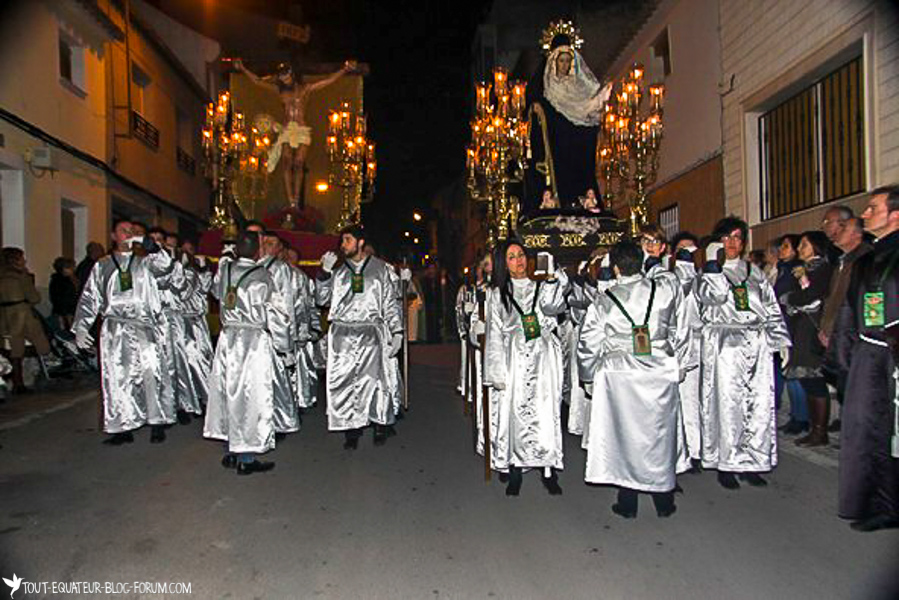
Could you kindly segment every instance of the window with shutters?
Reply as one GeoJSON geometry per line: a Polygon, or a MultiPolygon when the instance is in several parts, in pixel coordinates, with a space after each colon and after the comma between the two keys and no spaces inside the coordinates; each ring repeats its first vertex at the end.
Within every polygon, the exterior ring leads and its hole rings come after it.
{"type": "Polygon", "coordinates": [[[763,220],[772,219],[861,192],[866,189],[866,163],[864,133],[864,78],[862,57],[856,57],[758,117],[761,212],[763,220]]]}

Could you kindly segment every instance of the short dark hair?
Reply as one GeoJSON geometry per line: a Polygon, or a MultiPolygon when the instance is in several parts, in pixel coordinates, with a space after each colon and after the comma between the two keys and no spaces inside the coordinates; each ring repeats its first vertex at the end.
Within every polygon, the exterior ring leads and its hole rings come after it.
{"type": "Polygon", "coordinates": [[[719,241],[725,236],[736,230],[740,231],[745,245],[748,241],[748,226],[745,221],[733,215],[729,215],[716,223],[712,234],[715,241],[719,241]]]}
{"type": "Polygon", "coordinates": [[[641,226],[639,230],[641,235],[643,235],[651,237],[657,241],[667,244],[667,237],[663,229],[657,225],[651,224],[646,224],[641,226]]]}
{"type": "Polygon", "coordinates": [[[685,240],[690,240],[698,248],[700,244],[699,238],[694,234],[688,231],[680,231],[673,236],[670,244],[672,248],[676,248],[679,243],[685,240]]]}
{"type": "Polygon", "coordinates": [[[248,220],[244,225],[244,229],[247,230],[252,226],[259,227],[263,232],[267,231],[265,225],[261,221],[255,220],[248,220]]]}
{"type": "MultiPolygon", "coordinates": [[[[112,224],[111,231],[114,232],[118,226],[124,223],[135,224],[135,222],[129,219],[125,218],[115,218],[112,224]]],[[[88,248],[91,244],[96,242],[92,242],[88,244],[88,248]]]]}
{"type": "Polygon", "coordinates": [[[871,197],[884,194],[887,196],[887,208],[889,212],[899,211],[899,185],[894,184],[894,185],[881,186],[871,192],[871,197]]]}
{"type": "Polygon", "coordinates": [[[53,263],[53,268],[55,272],[61,274],[63,270],[67,267],[74,267],[75,264],[73,260],[62,256],[55,259],[53,263]]]}
{"type": "Polygon", "coordinates": [[[160,234],[164,237],[168,235],[168,234],[164,228],[157,226],[155,226],[148,230],[148,235],[156,234],[160,234]]]}
{"type": "MultiPolygon", "coordinates": [[[[135,220],[129,220],[133,227],[134,226],[140,227],[145,233],[148,233],[149,231],[147,224],[141,221],[135,220]]],[[[128,221],[127,219],[124,220],[128,221]]]]}
{"type": "Polygon", "coordinates": [[[0,253],[0,262],[4,265],[9,265],[21,258],[24,258],[25,254],[21,248],[15,247],[4,247],[0,253]]]}
{"type": "Polygon", "coordinates": [[[622,276],[635,275],[641,271],[643,257],[642,250],[634,241],[625,240],[617,243],[613,246],[610,252],[610,266],[617,267],[622,276]]]}
{"type": "Polygon", "coordinates": [[[364,230],[362,226],[357,224],[352,224],[354,225],[349,225],[341,229],[339,233],[341,237],[346,234],[353,236],[357,240],[365,240],[365,234],[364,230]]]}
{"type": "Polygon", "coordinates": [[[236,251],[238,256],[244,258],[254,258],[259,250],[259,236],[254,232],[244,230],[239,233],[235,246],[236,251]]]}
{"type": "Polygon", "coordinates": [[[785,241],[789,242],[794,252],[797,252],[799,243],[800,243],[801,236],[796,234],[789,233],[783,235],[778,238],[778,247],[785,241]]]}
{"type": "Polygon", "coordinates": [[[821,230],[810,230],[802,233],[799,239],[805,238],[813,247],[815,255],[821,257],[826,257],[830,243],[830,242],[826,235],[821,230]]]}

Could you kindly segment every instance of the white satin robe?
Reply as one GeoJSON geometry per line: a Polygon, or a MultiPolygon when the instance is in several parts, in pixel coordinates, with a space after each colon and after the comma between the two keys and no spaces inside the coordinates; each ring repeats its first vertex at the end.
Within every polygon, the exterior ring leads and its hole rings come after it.
{"type": "MultiPolygon", "coordinates": [[[[173,260],[171,269],[157,277],[157,286],[159,290],[162,309],[161,316],[157,323],[157,342],[160,347],[160,355],[164,368],[162,395],[171,398],[178,410],[200,415],[202,408],[198,399],[187,393],[185,382],[189,375],[189,368],[181,350],[185,343],[185,335],[181,297],[187,286],[183,265],[179,262],[173,260]]],[[[163,248],[162,253],[171,252],[163,248]]]]}
{"type": "Polygon", "coordinates": [[[316,368],[313,359],[313,342],[320,338],[320,313],[315,305],[315,292],[314,281],[299,268],[292,266],[293,312],[295,327],[294,344],[295,368],[293,373],[292,382],[295,397],[299,407],[303,409],[312,407],[315,403],[318,380],[316,368]]]}
{"type": "MultiPolygon", "coordinates": [[[[588,483],[609,484],[647,492],[665,492],[673,490],[676,484],[678,409],[679,397],[678,384],[688,342],[689,328],[681,324],[679,312],[682,306],[679,286],[669,278],[658,278],[652,309],[648,322],[652,348],[650,355],[638,356],[633,353],[632,324],[606,293],[599,294],[587,312],[578,343],[578,363],[581,381],[593,383],[585,478],[588,483]]],[[[651,278],[638,274],[621,278],[609,290],[625,308],[637,324],[643,324],[650,296],[651,278]]]]}
{"type": "MultiPolygon", "coordinates": [[[[284,353],[290,350],[289,319],[280,302],[273,302],[275,286],[270,274],[263,266],[248,275],[238,288],[236,306],[232,310],[222,306],[220,314],[222,328],[218,341],[209,382],[209,397],[204,428],[204,437],[227,441],[230,453],[263,453],[275,447],[274,385],[276,352],[284,353]]],[[[220,302],[227,293],[227,271],[231,268],[231,285],[236,286],[242,275],[257,265],[253,260],[244,258],[235,260],[224,256],[220,261],[211,292],[220,302]]]]}
{"type": "Polygon", "coordinates": [[[696,291],[703,325],[701,346],[702,372],[702,466],[728,472],[764,472],[775,468],[778,459],[774,394],[773,354],[783,348],[791,346],[791,341],[772,287],[761,269],[753,268],[747,283],[750,311],[736,311],[728,280],[737,285],[745,278],[748,263],[744,261],[726,261],[723,273],[702,273],[697,280],[696,291]]]}
{"type": "Polygon", "coordinates": [[[183,395],[195,398],[200,406],[205,406],[208,401],[208,380],[211,372],[214,353],[207,321],[208,305],[208,297],[213,281],[213,274],[209,271],[198,271],[193,268],[186,268],[184,272],[187,284],[181,298],[183,311],[184,343],[175,348],[179,355],[179,361],[183,361],[187,367],[187,375],[181,381],[183,395]]]}
{"type": "MultiPolygon", "coordinates": [[[[284,352],[279,352],[274,359],[274,419],[276,433],[291,433],[299,431],[300,427],[299,405],[295,393],[294,378],[284,361],[284,352]]],[[[297,330],[294,311],[296,290],[293,270],[286,262],[275,257],[265,256],[257,262],[270,272],[274,286],[271,302],[284,314],[288,315],[288,321],[285,333],[290,351],[294,352],[294,342],[297,330]]]]}
{"type": "Polygon", "coordinates": [[[585,280],[571,281],[570,291],[567,299],[569,310],[569,325],[563,328],[564,334],[561,338],[564,345],[563,352],[566,361],[565,368],[566,385],[567,393],[563,395],[569,406],[567,428],[568,432],[581,437],[584,433],[585,417],[588,400],[583,389],[580,384],[577,362],[577,347],[581,326],[583,322],[588,308],[595,297],[596,289],[585,280]]]}
{"type": "Polygon", "coordinates": [[[526,342],[520,314],[511,305],[508,309],[502,304],[498,287],[491,290],[488,305],[486,344],[486,382],[493,388],[490,393],[491,415],[491,460],[493,469],[504,473],[511,466],[523,468],[563,468],[563,443],[560,414],[564,371],[561,343],[556,334],[557,316],[566,310],[567,276],[560,269],[554,282],[544,281],[537,292],[537,282],[529,279],[512,280],[513,297],[524,312],[530,311],[532,304],[539,321],[541,334],[537,339],[526,342]],[[537,303],[533,305],[534,293],[538,293],[537,303]]]}
{"type": "MultiPolygon", "coordinates": [[[[490,312],[489,304],[491,296],[489,292],[489,287],[483,284],[478,284],[475,296],[475,310],[470,313],[468,317],[467,338],[474,347],[475,376],[473,389],[468,390],[467,401],[475,403],[475,413],[477,431],[476,442],[476,451],[483,456],[483,445],[484,439],[483,432],[484,384],[483,386],[482,350],[479,345],[476,332],[477,324],[481,323],[479,303],[479,297],[484,303],[485,322],[483,323],[486,331],[486,319],[490,312]]],[[[488,387],[486,391],[489,399],[492,392],[488,387]]],[[[494,417],[490,418],[491,426],[494,422],[494,417]]],[[[494,406],[490,404],[490,411],[494,406]]]]}
{"type": "MultiPolygon", "coordinates": [[[[163,366],[160,346],[157,342],[158,325],[162,317],[162,307],[156,279],[172,269],[172,258],[164,252],[158,252],[144,257],[135,256],[131,264],[132,290],[121,291],[116,265],[109,256],[105,256],[94,265],[78,303],[72,329],[73,333],[87,334],[98,317],[102,319],[99,346],[104,413],[103,424],[104,432],[112,434],[134,430],[144,425],[162,425],[175,423],[176,408],[172,394],[163,394],[164,381],[168,375],[163,366]]],[[[131,253],[115,253],[121,269],[127,266],[131,253]]]]}
{"type": "MultiPolygon", "coordinates": [[[[364,288],[363,293],[353,293],[351,287],[351,272],[346,263],[341,265],[326,279],[319,279],[316,286],[316,300],[319,307],[331,306],[328,317],[330,324],[327,337],[327,364],[326,377],[328,422],[330,431],[341,431],[365,427],[371,423],[389,425],[394,423],[396,395],[399,384],[396,359],[389,356],[389,346],[393,334],[403,334],[402,314],[395,277],[385,262],[372,256],[363,272],[364,288]]],[[[353,266],[358,271],[362,264],[353,266]]]]}

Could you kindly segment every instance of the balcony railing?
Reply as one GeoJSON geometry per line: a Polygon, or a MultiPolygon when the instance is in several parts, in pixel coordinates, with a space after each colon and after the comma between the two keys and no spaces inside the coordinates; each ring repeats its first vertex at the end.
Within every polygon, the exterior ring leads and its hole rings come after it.
{"type": "Polygon", "coordinates": [[[180,147],[176,147],[176,161],[179,168],[183,171],[192,176],[196,174],[196,160],[180,147]]]}
{"type": "Polygon", "coordinates": [[[159,130],[136,111],[132,111],[132,129],[133,135],[155,150],[159,148],[159,130]]]}

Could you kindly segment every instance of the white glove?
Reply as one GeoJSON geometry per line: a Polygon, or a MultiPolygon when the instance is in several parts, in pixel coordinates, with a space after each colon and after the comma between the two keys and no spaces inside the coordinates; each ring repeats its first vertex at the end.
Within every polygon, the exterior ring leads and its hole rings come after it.
{"type": "Polygon", "coordinates": [[[786,369],[790,363],[791,357],[791,352],[789,347],[782,347],[779,351],[781,358],[781,368],[786,369]]]}
{"type": "Polygon", "coordinates": [[[232,243],[224,244],[222,248],[222,255],[228,255],[226,254],[236,255],[236,245],[232,243]]]}
{"type": "Polygon", "coordinates": [[[180,261],[183,266],[187,266],[189,262],[189,256],[187,253],[183,253],[181,257],[180,261]]]}
{"type": "Polygon", "coordinates": [[[493,388],[499,391],[502,391],[506,389],[506,387],[505,383],[500,382],[496,382],[492,384],[493,388]]]}
{"type": "Polygon", "coordinates": [[[486,327],[484,321],[476,320],[472,326],[472,334],[476,337],[482,335],[484,335],[486,331],[486,327]]]}
{"type": "Polygon", "coordinates": [[[697,248],[696,246],[691,244],[691,245],[680,248],[686,250],[692,254],[696,253],[697,248]]]}
{"type": "Polygon", "coordinates": [[[401,333],[395,333],[392,338],[390,342],[389,349],[389,356],[392,358],[397,356],[402,348],[403,334],[401,333]]]}
{"type": "Polygon", "coordinates": [[[610,254],[606,253],[603,257],[600,263],[600,266],[604,268],[608,268],[611,266],[610,261],[610,254]]]}
{"type": "Polygon", "coordinates": [[[471,314],[476,310],[477,306],[474,302],[467,302],[463,303],[463,312],[467,314],[471,314]]]}
{"type": "Polygon", "coordinates": [[[142,245],[144,241],[144,236],[134,236],[126,241],[126,245],[129,250],[133,247],[134,244],[142,245]]]}
{"type": "Polygon", "coordinates": [[[93,347],[94,341],[91,335],[87,332],[79,329],[76,333],[75,340],[76,345],[79,349],[84,350],[89,350],[93,347]]]}
{"type": "Polygon", "coordinates": [[[402,281],[411,281],[412,275],[411,270],[406,267],[402,267],[399,272],[399,276],[402,281]]]}
{"type": "Polygon", "coordinates": [[[706,251],[706,261],[717,261],[718,253],[719,250],[723,249],[723,245],[719,242],[712,242],[707,246],[706,251]]]}
{"type": "Polygon", "coordinates": [[[588,398],[592,398],[593,394],[593,383],[591,382],[583,382],[582,381],[581,386],[584,390],[585,394],[588,398]]]}
{"type": "Polygon", "coordinates": [[[201,269],[206,267],[206,258],[203,256],[197,256],[196,259],[197,263],[201,269]]]}
{"type": "Polygon", "coordinates": [[[289,368],[296,365],[296,358],[294,354],[289,352],[283,354],[279,354],[285,366],[289,368]]]}
{"type": "Polygon", "coordinates": [[[321,258],[321,265],[323,270],[328,273],[331,273],[338,260],[336,253],[328,250],[321,258]]]}
{"type": "Polygon", "coordinates": [[[585,269],[587,266],[587,261],[581,261],[578,265],[577,269],[577,273],[583,273],[585,269]]]}

